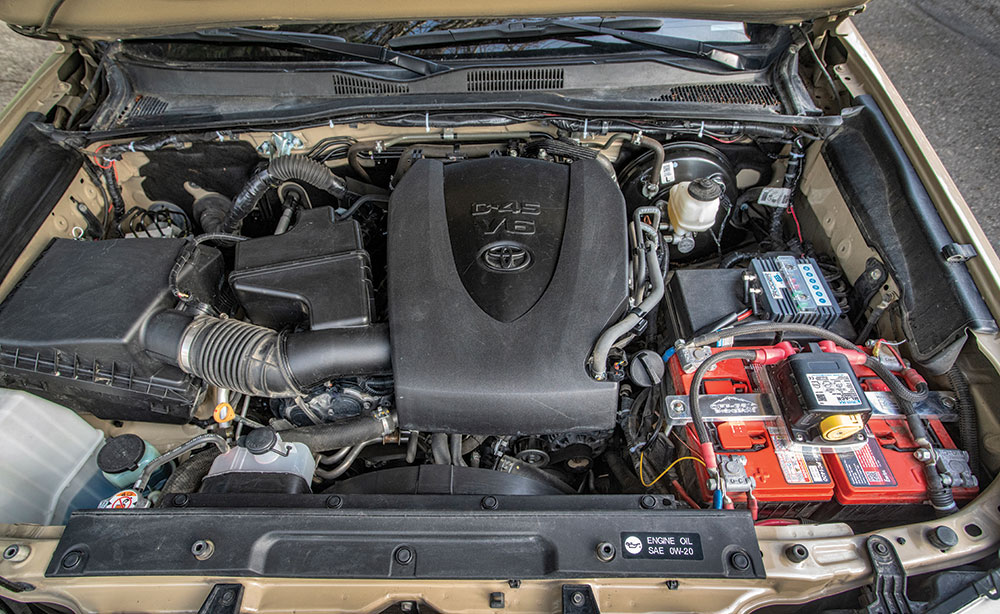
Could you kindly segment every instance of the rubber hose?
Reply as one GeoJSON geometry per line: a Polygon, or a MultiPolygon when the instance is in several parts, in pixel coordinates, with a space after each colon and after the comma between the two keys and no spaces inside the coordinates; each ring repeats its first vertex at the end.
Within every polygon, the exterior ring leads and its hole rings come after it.
{"type": "Polygon", "coordinates": [[[961,446],[968,454],[970,468],[975,475],[979,475],[979,440],[977,415],[968,380],[962,371],[957,367],[952,367],[947,374],[950,384],[956,395],[959,424],[959,437],[961,446]]]}
{"type": "Polygon", "coordinates": [[[756,352],[752,350],[726,350],[714,354],[704,361],[695,372],[691,381],[689,396],[689,409],[695,429],[701,444],[708,444],[710,440],[706,424],[700,410],[699,400],[701,383],[706,373],[716,364],[722,361],[731,359],[752,360],[756,358],[756,352]]]}
{"type": "Polygon", "coordinates": [[[651,291],[641,303],[627,314],[622,320],[606,329],[598,339],[591,355],[591,368],[594,379],[601,381],[606,378],[607,370],[607,359],[613,345],[624,335],[631,331],[650,310],[657,305],[664,295],[664,285],[662,272],[659,265],[659,259],[652,244],[647,244],[647,269],[652,285],[651,291]]]}
{"type": "Polygon", "coordinates": [[[415,462],[419,444],[419,432],[412,430],[409,433],[409,438],[407,444],[406,456],[405,459],[407,464],[411,464],[415,462]]]}
{"type": "Polygon", "coordinates": [[[387,326],[375,325],[361,328],[329,329],[282,335],[273,330],[241,321],[205,316],[194,319],[175,311],[166,311],[153,317],[144,331],[144,345],[149,352],[171,361],[184,371],[218,387],[255,396],[282,398],[296,396],[310,389],[316,383],[340,376],[384,372],[390,368],[390,349],[387,326]]]}
{"type": "Polygon", "coordinates": [[[193,493],[199,488],[203,479],[208,472],[214,460],[219,454],[219,449],[212,448],[208,450],[194,454],[176,468],[167,480],[162,489],[163,494],[193,493]]]}
{"type": "Polygon", "coordinates": [[[395,415],[385,421],[365,415],[360,417],[336,422],[313,425],[280,431],[281,440],[288,442],[297,442],[305,444],[312,452],[317,453],[325,452],[349,446],[355,446],[370,440],[381,437],[395,430],[395,415]]]}
{"type": "Polygon", "coordinates": [[[755,254],[748,252],[733,252],[720,259],[719,268],[724,269],[730,268],[735,264],[743,260],[748,260],[757,256],[755,254]]]}
{"type": "Polygon", "coordinates": [[[448,442],[448,436],[444,433],[435,433],[431,435],[431,448],[434,464],[447,465],[451,465],[451,457],[448,442]]]}
{"type": "Polygon", "coordinates": [[[267,167],[253,176],[236,198],[223,223],[221,230],[228,233],[235,232],[243,219],[254,209],[261,198],[269,189],[276,187],[285,181],[294,180],[303,182],[325,191],[339,199],[344,197],[347,192],[346,183],[321,163],[302,155],[290,155],[274,158],[267,167]]]}
{"type": "Polygon", "coordinates": [[[539,481],[549,485],[557,489],[565,494],[576,494],[575,490],[563,481],[537,467],[511,456],[502,457],[499,470],[514,475],[518,475],[539,481]]]}

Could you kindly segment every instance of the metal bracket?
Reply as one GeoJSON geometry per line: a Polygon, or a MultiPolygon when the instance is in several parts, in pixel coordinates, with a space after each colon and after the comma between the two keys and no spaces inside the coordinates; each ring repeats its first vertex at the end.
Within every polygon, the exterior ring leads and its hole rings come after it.
{"type": "Polygon", "coordinates": [[[888,276],[885,266],[875,258],[867,258],[865,270],[854,282],[848,300],[852,322],[859,329],[864,323],[866,309],[881,287],[886,283],[888,276]]]}
{"type": "Polygon", "coordinates": [[[591,587],[588,585],[571,585],[567,584],[562,586],[562,610],[563,614],[600,614],[599,607],[591,587]]]}
{"type": "Polygon", "coordinates": [[[303,144],[300,138],[293,133],[289,132],[284,132],[280,133],[272,133],[271,138],[261,143],[257,149],[259,153],[271,159],[282,156],[286,156],[291,154],[295,150],[303,148],[303,144]]]}
{"type": "Polygon", "coordinates": [[[978,253],[973,245],[969,244],[950,243],[945,245],[941,249],[941,253],[945,260],[949,262],[958,263],[965,262],[977,256],[978,253]]]}
{"type": "Polygon", "coordinates": [[[197,614],[239,614],[242,602],[244,588],[242,584],[216,584],[211,590],[208,596],[200,608],[197,614]]]}
{"type": "Polygon", "coordinates": [[[872,584],[862,589],[862,608],[858,611],[867,614],[912,614],[917,611],[917,607],[906,595],[907,580],[905,571],[895,550],[890,541],[883,537],[875,535],[866,540],[866,548],[871,561],[874,576],[872,584]]]}

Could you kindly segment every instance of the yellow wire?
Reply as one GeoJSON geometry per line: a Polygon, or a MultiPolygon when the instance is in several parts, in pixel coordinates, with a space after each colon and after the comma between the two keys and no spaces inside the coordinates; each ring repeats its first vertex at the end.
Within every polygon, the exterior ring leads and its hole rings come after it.
{"type": "Polygon", "coordinates": [[[650,487],[653,485],[672,469],[675,465],[684,460],[692,460],[706,466],[702,459],[692,456],[686,456],[678,458],[671,463],[650,483],[646,483],[643,475],[644,455],[644,451],[640,453],[640,460],[639,475],[641,483],[646,487],[650,487]]]}

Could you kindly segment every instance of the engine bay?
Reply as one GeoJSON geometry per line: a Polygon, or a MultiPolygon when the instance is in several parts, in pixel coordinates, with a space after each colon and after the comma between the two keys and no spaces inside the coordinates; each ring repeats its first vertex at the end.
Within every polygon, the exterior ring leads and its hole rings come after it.
{"type": "Polygon", "coordinates": [[[79,412],[109,436],[96,459],[102,476],[122,488],[83,507],[159,507],[204,505],[245,507],[257,497],[337,494],[591,495],[654,493],[678,509],[747,509],[758,524],[837,522],[869,527],[947,513],[974,498],[981,487],[974,417],[960,375],[926,361],[899,301],[901,292],[877,250],[844,239],[859,233],[844,199],[817,199],[833,186],[825,137],[796,128],[747,123],[682,122],[645,131],[628,122],[596,134],[576,120],[557,119],[493,128],[388,131],[366,141],[351,136],[380,126],[246,134],[242,137],[97,144],[81,173],[78,221],[70,237],[46,241],[0,304],[0,383],[79,412]]]}

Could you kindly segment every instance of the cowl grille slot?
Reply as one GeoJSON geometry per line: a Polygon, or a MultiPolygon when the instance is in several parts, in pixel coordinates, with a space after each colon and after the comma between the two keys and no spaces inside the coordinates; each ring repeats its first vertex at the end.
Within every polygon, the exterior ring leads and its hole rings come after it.
{"type": "Polygon", "coordinates": [[[333,74],[333,94],[343,96],[376,95],[404,94],[409,92],[409,87],[404,84],[396,83],[344,74],[333,74]]]}
{"type": "Polygon", "coordinates": [[[560,68],[512,68],[510,69],[493,69],[472,71],[467,74],[467,92],[503,92],[560,89],[564,87],[564,71],[560,68]]]}
{"type": "Polygon", "coordinates": [[[707,84],[674,86],[666,93],[652,99],[651,101],[668,102],[715,103],[715,104],[740,105],[780,108],[781,104],[772,87],[768,85],[758,84],[727,83],[723,84],[707,84]]]}

